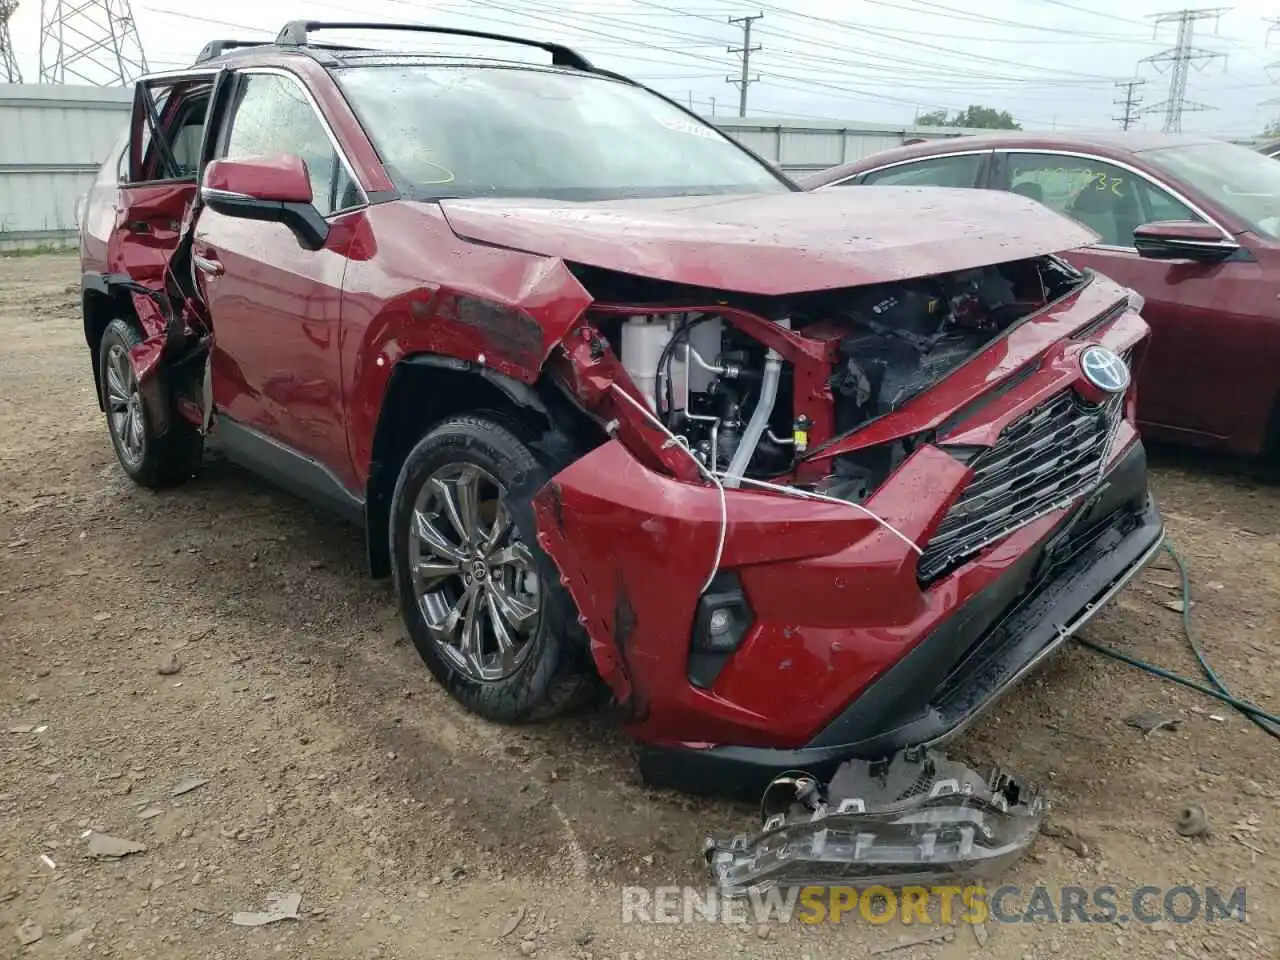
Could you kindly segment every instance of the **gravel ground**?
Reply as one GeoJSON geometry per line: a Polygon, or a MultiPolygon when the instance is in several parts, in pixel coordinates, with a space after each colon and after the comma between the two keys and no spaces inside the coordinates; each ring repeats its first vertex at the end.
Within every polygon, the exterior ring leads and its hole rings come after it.
{"type": "MultiPolygon", "coordinates": [[[[849,919],[839,925],[623,924],[621,885],[706,884],[697,853],[707,831],[750,828],[752,810],[645,788],[638,781],[628,743],[603,711],[523,730],[488,725],[461,711],[428,677],[399,626],[388,587],[363,578],[359,534],[215,458],[193,484],[159,496],[130,486],[116,465],[94,394],[77,306],[74,257],[0,258],[0,957],[516,957],[651,960],[668,956],[818,958],[1229,957],[1280,957],[1280,916],[1274,854],[1280,847],[1280,787],[1276,743],[1224,706],[1074,647],[1052,661],[956,745],[959,754],[996,761],[1051,790],[1055,829],[1004,879],[1021,887],[1113,884],[1124,900],[1139,885],[1247,886],[1248,923],[995,924],[927,929],[938,941],[904,947],[922,928],[849,919]],[[232,913],[262,910],[269,892],[301,894],[300,918],[260,927],[234,926],[232,913]],[[1172,825],[1185,800],[1204,804],[1213,830],[1205,839],[1182,839],[1172,825]],[[1141,710],[1180,714],[1181,727],[1144,736],[1123,719],[1141,710]],[[114,861],[91,857],[103,834],[146,847],[114,861]]],[[[1211,659],[1234,689],[1280,711],[1280,485],[1234,466],[1164,454],[1152,477],[1173,537],[1193,576],[1194,620],[1211,659]]],[[[1180,636],[1172,573],[1152,568],[1089,626],[1089,637],[1191,674],[1195,666],[1180,636]]]]}

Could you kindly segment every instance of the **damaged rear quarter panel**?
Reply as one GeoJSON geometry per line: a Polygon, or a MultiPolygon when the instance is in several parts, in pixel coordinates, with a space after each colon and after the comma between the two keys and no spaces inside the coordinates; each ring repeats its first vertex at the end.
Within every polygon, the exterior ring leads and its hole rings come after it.
{"type": "Polygon", "coordinates": [[[359,214],[342,299],[341,377],[347,404],[351,453],[360,482],[367,482],[376,423],[391,374],[398,361],[416,354],[436,354],[474,362],[528,385],[534,382],[550,353],[572,328],[592,299],[560,260],[466,242],[455,237],[435,206],[417,203],[375,204],[359,214]],[[466,277],[467,284],[452,285],[451,279],[466,277]]]}

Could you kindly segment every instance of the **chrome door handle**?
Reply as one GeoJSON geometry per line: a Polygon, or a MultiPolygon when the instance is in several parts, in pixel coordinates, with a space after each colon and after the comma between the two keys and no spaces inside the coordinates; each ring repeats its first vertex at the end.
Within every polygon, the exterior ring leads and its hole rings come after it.
{"type": "Polygon", "coordinates": [[[220,276],[226,271],[221,263],[214,259],[207,258],[193,253],[192,258],[193,262],[197,269],[211,276],[220,276]]]}

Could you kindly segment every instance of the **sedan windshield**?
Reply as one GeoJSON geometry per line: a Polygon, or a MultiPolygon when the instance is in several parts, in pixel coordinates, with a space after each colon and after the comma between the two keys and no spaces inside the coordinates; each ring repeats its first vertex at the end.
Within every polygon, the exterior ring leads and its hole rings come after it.
{"type": "Polygon", "coordinates": [[[392,66],[355,66],[337,72],[342,85],[393,179],[404,193],[419,200],[453,197],[526,197],[577,200],[777,192],[793,188],[725,136],[644,89],[598,76],[523,68],[400,64],[392,66]]]}
{"type": "Polygon", "coordinates": [[[1220,205],[1247,222],[1252,229],[1272,239],[1280,238],[1280,164],[1262,154],[1238,145],[1226,143],[1208,143],[1159,149],[1143,154],[1153,164],[1210,196],[1220,205]]]}

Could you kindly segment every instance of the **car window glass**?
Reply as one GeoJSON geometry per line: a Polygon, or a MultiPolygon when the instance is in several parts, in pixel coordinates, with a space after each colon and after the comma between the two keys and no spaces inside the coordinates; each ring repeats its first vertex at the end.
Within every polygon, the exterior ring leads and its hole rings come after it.
{"type": "Polygon", "coordinates": [[[982,156],[977,154],[933,158],[887,168],[869,173],[863,179],[864,184],[911,186],[971,187],[975,185],[982,156]]]}
{"type": "Polygon", "coordinates": [[[324,216],[360,203],[359,192],[347,173],[315,110],[300,85],[292,79],[274,74],[249,74],[244,77],[237,106],[230,122],[230,129],[222,155],[228,158],[263,157],[292,154],[301,158],[305,164],[311,181],[314,207],[324,216]]]}
{"type": "Polygon", "coordinates": [[[1129,248],[1134,245],[1133,232],[1139,225],[1156,220],[1203,220],[1182,202],[1142,177],[1116,165],[1095,159],[1043,154],[1011,154],[1008,161],[1010,190],[1035,200],[1087,226],[1099,235],[1099,244],[1129,248]]]}
{"type": "MultiPolygon", "coordinates": [[[[203,133],[211,87],[207,81],[183,81],[170,87],[156,86],[151,88],[158,118],[176,165],[176,169],[169,168],[161,151],[155,148],[151,134],[151,125],[143,120],[138,135],[142,165],[139,181],[192,179],[198,174],[203,133]]],[[[127,180],[126,171],[122,170],[121,181],[127,180]]],[[[127,157],[122,163],[127,170],[127,157]]]]}

